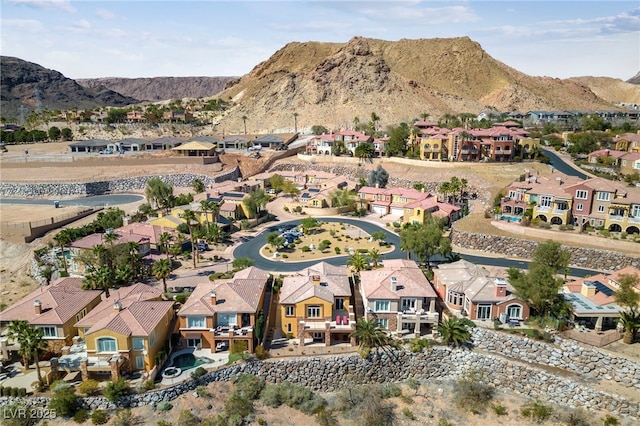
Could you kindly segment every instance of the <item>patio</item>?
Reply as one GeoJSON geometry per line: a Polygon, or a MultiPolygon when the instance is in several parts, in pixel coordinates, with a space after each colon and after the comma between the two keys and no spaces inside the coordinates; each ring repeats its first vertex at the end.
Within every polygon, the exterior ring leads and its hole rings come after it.
{"type": "MultiPolygon", "coordinates": [[[[217,352],[213,352],[209,349],[204,349],[188,348],[176,352],[171,355],[170,360],[162,370],[163,373],[168,368],[172,367],[176,357],[186,354],[193,354],[196,358],[213,360],[209,363],[198,365],[207,370],[223,366],[229,361],[229,351],[217,352]]],[[[181,370],[177,376],[163,378],[160,384],[163,386],[171,386],[185,381],[191,378],[191,373],[197,368],[190,368],[185,370],[181,370]]]]}

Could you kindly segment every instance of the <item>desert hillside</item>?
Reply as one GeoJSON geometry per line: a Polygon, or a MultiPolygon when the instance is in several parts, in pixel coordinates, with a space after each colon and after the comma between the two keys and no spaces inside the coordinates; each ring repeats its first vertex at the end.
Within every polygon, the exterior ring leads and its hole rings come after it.
{"type": "Polygon", "coordinates": [[[213,97],[223,90],[226,84],[237,77],[164,77],[142,78],[127,78],[109,77],[107,78],[81,79],[76,80],[80,85],[93,89],[104,87],[126,96],[132,97],[141,101],[155,101],[184,98],[198,98],[213,97]]]}
{"type": "MultiPolygon", "coordinates": [[[[615,103],[623,102],[626,103],[640,103],[640,85],[632,83],[631,80],[625,82],[621,80],[607,77],[576,77],[569,80],[588,87],[598,96],[610,102],[615,103]]],[[[637,79],[640,83],[640,74],[637,79]]]]}
{"type": "Polygon", "coordinates": [[[481,111],[576,110],[612,109],[611,102],[595,93],[587,86],[571,80],[528,76],[494,59],[477,43],[468,38],[403,40],[394,42],[357,37],[346,43],[289,43],[221,93],[222,98],[232,97],[238,104],[220,120],[220,126],[232,131],[243,128],[242,117],[246,116],[247,128],[251,132],[294,127],[293,113],[297,113],[297,127],[323,124],[333,127],[349,127],[355,117],[366,120],[373,111],[381,118],[380,124],[384,126],[404,119],[410,120],[425,112],[435,118],[445,114],[465,112],[477,113],[481,111]]]}

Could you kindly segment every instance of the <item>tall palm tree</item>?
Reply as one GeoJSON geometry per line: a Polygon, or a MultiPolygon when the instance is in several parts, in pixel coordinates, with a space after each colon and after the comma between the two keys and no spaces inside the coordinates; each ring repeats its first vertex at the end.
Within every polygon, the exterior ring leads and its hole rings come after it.
{"type": "Polygon", "coordinates": [[[172,269],[170,260],[166,259],[160,259],[153,263],[152,272],[156,279],[162,279],[163,285],[163,292],[167,294],[167,285],[166,280],[170,277],[172,269]]]}
{"type": "Polygon", "coordinates": [[[209,218],[208,213],[210,210],[210,205],[209,201],[205,199],[200,202],[200,207],[205,216],[207,227],[208,229],[209,225],[209,218]]]}
{"type": "Polygon", "coordinates": [[[133,280],[136,275],[134,270],[131,265],[124,263],[125,264],[120,264],[116,267],[115,272],[115,280],[118,285],[127,285],[133,280]]]}
{"type": "Polygon", "coordinates": [[[68,276],[68,270],[65,252],[65,248],[67,244],[69,244],[72,240],[71,231],[68,229],[63,229],[55,235],[54,239],[58,244],[61,250],[61,255],[63,260],[63,264],[65,276],[68,276]]]}
{"type": "Polygon", "coordinates": [[[85,275],[83,282],[83,289],[90,289],[105,290],[105,296],[108,298],[110,294],[109,289],[115,286],[116,280],[116,275],[115,270],[107,266],[103,266],[96,271],[85,275]]]}
{"type": "Polygon", "coordinates": [[[453,346],[459,346],[466,342],[470,339],[471,335],[467,325],[460,319],[456,317],[452,317],[452,318],[445,320],[438,326],[438,330],[442,337],[443,343],[453,346]]]}
{"type": "Polygon", "coordinates": [[[106,265],[110,264],[109,258],[110,254],[106,247],[102,244],[98,244],[92,248],[92,252],[97,262],[97,267],[96,269],[106,265]]]}
{"type": "Polygon", "coordinates": [[[428,118],[430,114],[425,112],[424,112],[420,114],[421,119],[424,121],[428,118]]]}
{"type": "Polygon", "coordinates": [[[381,255],[378,249],[373,248],[368,251],[368,256],[373,264],[373,267],[376,268],[378,267],[378,264],[381,259],[381,255]]]}
{"type": "Polygon", "coordinates": [[[42,328],[34,328],[29,325],[27,321],[21,320],[13,321],[8,325],[9,334],[20,346],[20,352],[26,362],[24,364],[27,369],[29,368],[29,360],[33,355],[37,373],[38,381],[42,384],[42,377],[39,362],[39,351],[44,349],[48,344],[43,340],[44,332],[42,328]]]}
{"type": "Polygon", "coordinates": [[[248,118],[246,115],[244,115],[240,118],[243,120],[244,129],[244,133],[245,135],[247,134],[246,123],[246,122],[248,118]]]}
{"type": "Polygon", "coordinates": [[[193,261],[193,267],[196,268],[196,263],[198,252],[194,232],[194,228],[193,224],[196,220],[195,213],[189,209],[185,209],[182,218],[185,220],[188,227],[190,236],[193,261]]]}
{"type": "Polygon", "coordinates": [[[355,118],[354,116],[353,122],[354,126],[354,130],[358,130],[358,127],[360,123],[360,119],[356,116],[355,118]]]}
{"type": "Polygon", "coordinates": [[[365,320],[367,319],[362,319],[357,321],[355,330],[350,337],[354,337],[360,346],[360,355],[364,358],[366,358],[372,349],[387,346],[390,342],[390,338],[375,319],[365,320]]]}
{"type": "Polygon", "coordinates": [[[45,279],[47,287],[49,285],[50,285],[55,269],[50,265],[46,265],[45,267],[40,270],[40,275],[45,279]]]}
{"type": "Polygon", "coordinates": [[[348,259],[346,264],[351,267],[355,274],[359,274],[359,272],[367,268],[368,263],[365,257],[359,253],[355,253],[350,255],[348,259]]]}
{"type": "Polygon", "coordinates": [[[452,192],[451,186],[451,182],[444,182],[440,185],[439,190],[439,191],[444,197],[444,202],[448,202],[448,194],[452,192]]]}
{"type": "Polygon", "coordinates": [[[127,256],[133,272],[136,277],[140,275],[140,264],[141,262],[140,247],[138,243],[131,241],[127,243],[127,256]]]}
{"type": "Polygon", "coordinates": [[[296,112],[293,113],[294,121],[294,133],[298,133],[297,128],[297,117],[300,115],[296,112]]]}
{"type": "Polygon", "coordinates": [[[169,245],[172,239],[172,238],[171,234],[165,231],[165,232],[161,233],[158,241],[160,245],[162,252],[163,250],[166,254],[167,260],[169,257],[169,245]]]}

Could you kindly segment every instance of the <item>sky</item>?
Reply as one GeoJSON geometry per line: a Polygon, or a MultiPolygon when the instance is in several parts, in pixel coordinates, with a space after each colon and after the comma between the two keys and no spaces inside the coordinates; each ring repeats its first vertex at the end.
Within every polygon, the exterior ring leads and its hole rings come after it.
{"type": "Polygon", "coordinates": [[[14,56],[60,72],[70,78],[182,76],[242,76],[288,43],[298,41],[346,42],[355,35],[392,41],[402,39],[469,37],[480,44],[489,55],[511,67],[530,75],[563,78],[582,76],[604,76],[627,80],[640,71],[640,1],[404,1],[282,0],[188,1],[0,0],[0,54],[14,56]]]}

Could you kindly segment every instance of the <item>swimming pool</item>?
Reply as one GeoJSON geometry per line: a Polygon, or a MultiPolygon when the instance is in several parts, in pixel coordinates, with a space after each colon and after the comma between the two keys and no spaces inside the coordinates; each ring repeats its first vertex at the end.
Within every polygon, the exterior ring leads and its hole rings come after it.
{"type": "Polygon", "coordinates": [[[198,367],[205,364],[209,364],[214,362],[213,360],[203,357],[197,357],[191,353],[185,353],[177,356],[173,359],[172,363],[172,367],[178,367],[183,371],[198,367]]]}
{"type": "Polygon", "coordinates": [[[520,222],[522,221],[522,217],[521,216],[511,215],[506,215],[504,214],[500,216],[500,220],[501,220],[509,222],[520,222]]]}

